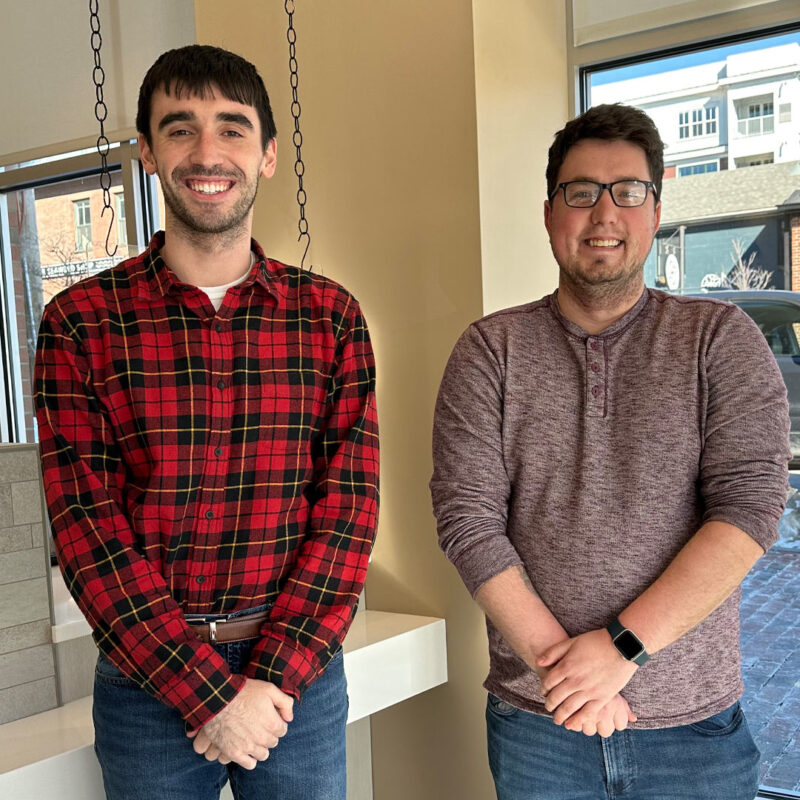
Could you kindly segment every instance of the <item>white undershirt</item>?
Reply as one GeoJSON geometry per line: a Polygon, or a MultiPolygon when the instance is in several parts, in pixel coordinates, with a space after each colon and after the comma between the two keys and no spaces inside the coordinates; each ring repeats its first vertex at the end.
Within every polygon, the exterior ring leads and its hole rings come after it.
{"type": "Polygon", "coordinates": [[[220,308],[225,295],[228,289],[241,283],[247,278],[255,262],[255,255],[251,250],[250,257],[250,263],[248,267],[242,275],[236,279],[223,285],[208,287],[198,286],[197,288],[206,293],[216,312],[220,308]]]}

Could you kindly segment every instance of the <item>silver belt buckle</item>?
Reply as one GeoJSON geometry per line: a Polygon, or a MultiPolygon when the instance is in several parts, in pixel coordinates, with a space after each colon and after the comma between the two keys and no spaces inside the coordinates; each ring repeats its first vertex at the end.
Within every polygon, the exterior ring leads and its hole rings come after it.
{"type": "Polygon", "coordinates": [[[215,621],[208,622],[210,634],[210,643],[215,644],[217,641],[217,622],[215,621]]]}

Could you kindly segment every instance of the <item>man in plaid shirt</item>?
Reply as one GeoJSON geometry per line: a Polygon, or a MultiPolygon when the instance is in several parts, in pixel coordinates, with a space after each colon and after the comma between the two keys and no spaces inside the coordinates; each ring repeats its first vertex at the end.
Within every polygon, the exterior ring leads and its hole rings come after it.
{"type": "Polygon", "coordinates": [[[275,127],[264,84],[252,64],[217,47],[192,46],[164,53],[148,71],[140,91],[137,125],[143,166],[160,178],[166,205],[166,232],[156,234],[145,252],[63,291],[45,309],[37,348],[36,397],[45,486],[58,557],[67,586],[90,623],[100,651],[94,693],[96,745],[108,798],[215,798],[228,778],[236,797],[345,798],[344,733],[347,703],[341,648],[362,588],[376,525],[378,456],[373,357],[365,321],[355,299],[334,281],[270,260],[250,236],[258,177],[270,178],[276,166],[275,127]]]}

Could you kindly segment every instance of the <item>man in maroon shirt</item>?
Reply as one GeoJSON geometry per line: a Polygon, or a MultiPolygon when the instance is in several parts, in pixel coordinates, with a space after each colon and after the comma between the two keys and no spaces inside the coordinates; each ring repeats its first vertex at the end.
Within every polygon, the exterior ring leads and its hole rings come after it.
{"type": "Polygon", "coordinates": [[[499,800],[712,800],[752,800],[757,787],[759,757],[738,702],[743,688],[739,669],[738,586],[752,565],[774,543],[786,496],[789,422],[785,387],[769,347],[753,321],[734,305],[710,299],[676,296],[645,287],[643,267],[660,222],[663,145],[654,123],[638,108],[601,104],[570,121],[555,137],[549,152],[544,221],[559,270],[558,291],[535,302],[499,311],[472,324],[457,342],[444,375],[436,408],[431,489],[441,545],[487,617],[490,649],[487,720],[489,759],[499,800]]]}
{"type": "Polygon", "coordinates": [[[366,324],[355,299],[335,282],[267,258],[250,234],[258,179],[272,177],[276,164],[275,127],[264,83],[251,63],[218,47],[192,46],[164,53],[148,71],[140,91],[137,125],[143,168],[159,176],[166,204],[166,232],[156,234],[146,252],[55,296],[43,314],[36,365],[36,400],[47,498],[58,557],[68,588],[87,617],[99,650],[94,702],[96,748],[110,798],[215,798],[228,778],[237,797],[345,798],[344,731],[347,703],[341,648],[362,588],[376,524],[378,461],[373,359],[366,324]]]}

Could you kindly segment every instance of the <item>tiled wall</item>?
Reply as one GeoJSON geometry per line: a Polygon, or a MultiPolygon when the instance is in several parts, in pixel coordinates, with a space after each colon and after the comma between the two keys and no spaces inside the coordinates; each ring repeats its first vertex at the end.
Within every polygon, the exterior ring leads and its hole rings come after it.
{"type": "Polygon", "coordinates": [[[48,556],[45,552],[43,504],[37,445],[0,444],[0,724],[55,707],[57,703],[55,671],[51,641],[48,556]]]}

